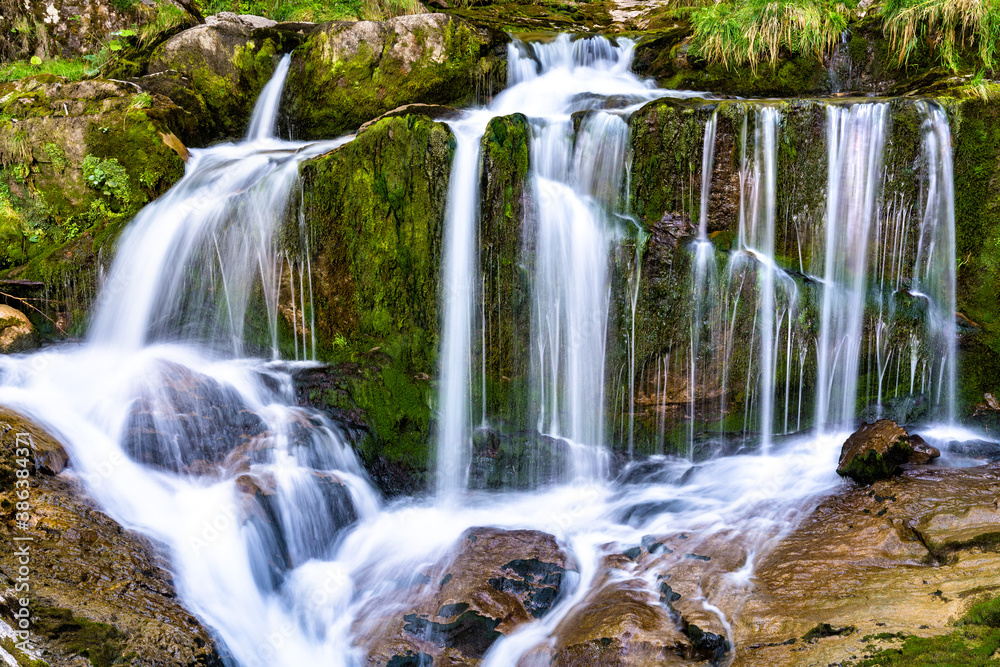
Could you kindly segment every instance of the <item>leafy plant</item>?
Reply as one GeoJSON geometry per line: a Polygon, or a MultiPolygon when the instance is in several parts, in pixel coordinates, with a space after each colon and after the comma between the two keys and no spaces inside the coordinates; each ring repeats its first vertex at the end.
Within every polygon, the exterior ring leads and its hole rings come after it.
{"type": "Polygon", "coordinates": [[[84,158],[81,166],[83,175],[89,186],[101,192],[105,196],[114,198],[122,204],[127,204],[131,198],[131,190],[128,175],[124,167],[120,165],[116,158],[103,160],[93,155],[89,155],[84,158]]]}

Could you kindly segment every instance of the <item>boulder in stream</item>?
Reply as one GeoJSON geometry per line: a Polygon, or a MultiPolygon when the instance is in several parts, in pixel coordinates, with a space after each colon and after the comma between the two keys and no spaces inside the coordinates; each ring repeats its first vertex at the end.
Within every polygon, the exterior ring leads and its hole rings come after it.
{"type": "Polygon", "coordinates": [[[907,463],[922,464],[940,456],[940,452],[918,436],[910,436],[906,430],[890,420],[883,419],[871,424],[865,424],[847,439],[842,449],[837,470],[838,475],[850,478],[861,484],[870,484],[875,481],[891,477],[900,465],[907,463]]]}
{"type": "Polygon", "coordinates": [[[407,664],[477,665],[493,643],[525,623],[545,616],[553,606],[562,589],[566,572],[577,568],[551,535],[533,530],[508,530],[480,527],[466,530],[454,546],[452,552],[430,567],[413,573],[401,573],[395,588],[406,596],[391,591],[371,600],[358,616],[354,629],[358,644],[367,649],[367,665],[407,664]],[[421,655],[427,662],[417,662],[421,655]]]}

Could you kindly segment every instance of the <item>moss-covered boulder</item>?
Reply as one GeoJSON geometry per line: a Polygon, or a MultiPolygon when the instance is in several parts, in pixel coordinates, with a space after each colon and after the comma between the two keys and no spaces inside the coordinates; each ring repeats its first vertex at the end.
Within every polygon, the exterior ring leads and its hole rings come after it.
{"type": "Polygon", "coordinates": [[[434,391],[430,378],[436,373],[440,257],[448,185],[455,145],[449,127],[417,114],[383,119],[338,150],[303,165],[306,239],[296,220],[286,232],[286,243],[303,253],[308,243],[312,273],[313,307],[319,359],[333,363],[329,372],[337,377],[313,378],[315,389],[307,391],[336,416],[363,422],[369,433],[360,451],[370,466],[381,457],[419,472],[426,470],[434,391]]]}
{"type": "Polygon", "coordinates": [[[83,321],[96,287],[97,259],[140,208],[171,186],[183,174],[184,164],[179,152],[187,154],[176,133],[183,134],[191,119],[168,99],[123,82],[99,79],[72,82],[60,77],[41,75],[0,86],[0,269],[6,269],[4,278],[44,282],[44,292],[31,296],[45,299],[52,322],[36,321],[44,335],[57,328],[67,331],[83,321]]]}
{"type": "Polygon", "coordinates": [[[6,642],[11,628],[19,628],[20,599],[28,600],[31,652],[26,654],[8,642],[0,646],[28,666],[35,657],[53,665],[85,664],[104,665],[128,663],[170,667],[221,666],[222,662],[210,632],[179,604],[165,556],[148,540],[123,528],[97,509],[76,481],[54,475],[65,463],[65,453],[51,435],[17,414],[0,410],[0,601],[0,637],[6,642]],[[29,550],[30,590],[16,587],[23,580],[24,561],[18,551],[27,545],[29,550]],[[29,503],[29,512],[18,508],[20,502],[29,503]],[[27,502],[17,495],[27,490],[27,502]]]}
{"type": "Polygon", "coordinates": [[[327,23],[318,26],[299,51],[288,80],[284,100],[296,136],[305,139],[332,138],[354,130],[363,123],[399,106],[415,102],[459,106],[481,100],[504,86],[506,79],[504,48],[507,36],[494,30],[476,27],[462,20],[442,14],[418,14],[393,18],[381,23],[368,21],[327,23]]]}
{"type": "Polygon", "coordinates": [[[166,34],[201,22],[201,16],[196,4],[183,0],[157,0],[153,1],[123,0],[80,2],[73,0],[29,0],[25,1],[5,0],[0,4],[0,60],[24,60],[36,56],[44,60],[53,57],[65,58],[104,51],[106,56],[111,56],[107,44],[113,35],[126,31],[147,44],[166,34]]]}
{"type": "Polygon", "coordinates": [[[862,484],[870,484],[875,481],[891,477],[896,471],[899,465],[908,462],[914,450],[906,430],[890,420],[883,419],[871,424],[865,424],[847,439],[842,448],[837,470],[839,475],[853,479],[862,484]]]}
{"type": "Polygon", "coordinates": [[[303,29],[298,23],[282,31],[275,22],[258,17],[223,13],[206,18],[205,23],[179,33],[162,44],[153,52],[146,70],[147,75],[160,75],[160,80],[150,85],[169,86],[162,91],[190,112],[196,113],[203,103],[208,114],[197,119],[206,126],[204,134],[214,137],[240,137],[245,130],[258,95],[273,73],[280,52],[293,48],[304,35],[303,29]],[[174,74],[183,76],[179,81],[174,74]]]}

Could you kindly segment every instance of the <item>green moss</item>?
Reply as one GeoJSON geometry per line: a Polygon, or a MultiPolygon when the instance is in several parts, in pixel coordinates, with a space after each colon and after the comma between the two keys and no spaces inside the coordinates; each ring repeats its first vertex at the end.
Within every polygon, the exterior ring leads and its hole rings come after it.
{"type": "MultiPolygon", "coordinates": [[[[478,376],[485,367],[487,410],[493,420],[520,431],[528,426],[526,380],[529,371],[526,350],[530,348],[531,293],[526,267],[528,261],[522,257],[527,182],[528,178],[530,130],[526,118],[519,114],[491,120],[484,133],[481,148],[483,163],[480,190],[480,263],[483,279],[485,334],[476,341],[474,353],[477,359],[473,366],[478,376]]],[[[481,404],[482,377],[473,381],[474,392],[473,403],[481,404]]]]}
{"type": "Polygon", "coordinates": [[[492,43],[464,21],[450,20],[440,28],[434,24],[415,28],[411,38],[416,46],[405,47],[409,59],[416,47],[423,50],[416,62],[408,63],[401,54],[403,37],[392,31],[385,33],[385,44],[358,43],[356,52],[346,57],[338,51],[339,32],[350,29],[350,24],[329,24],[316,32],[300,50],[305,62],[290,75],[286,95],[289,114],[296,119],[296,131],[305,139],[327,138],[342,135],[374,117],[403,105],[416,102],[435,104],[463,105],[474,101],[477,91],[487,94],[503,82],[503,61],[489,53],[492,43]],[[438,45],[443,52],[439,57],[430,57],[438,45]]]}
{"type": "MultiPolygon", "coordinates": [[[[455,142],[448,128],[417,114],[384,119],[335,152],[307,163],[304,168],[306,219],[310,220],[315,316],[320,358],[329,362],[357,364],[358,370],[347,381],[347,391],[336,395],[337,408],[359,407],[374,433],[363,445],[363,457],[380,456],[422,469],[428,464],[427,442],[431,428],[431,375],[436,371],[439,265],[447,188],[455,142]]],[[[284,234],[286,244],[301,251],[302,245],[297,223],[284,234]]]]}
{"type": "Polygon", "coordinates": [[[911,445],[903,439],[888,448],[884,455],[871,449],[862,456],[856,456],[837,470],[838,474],[851,478],[860,484],[869,485],[876,481],[889,478],[895,473],[897,467],[907,461],[913,450],[911,445]]]}
{"type": "Polygon", "coordinates": [[[995,187],[1000,175],[1000,105],[981,100],[967,99],[954,105],[950,114],[954,139],[954,159],[958,309],[976,326],[962,329],[960,364],[960,390],[961,414],[968,414],[974,405],[983,400],[983,393],[1000,393],[1000,306],[997,299],[997,287],[1000,283],[1000,191],[995,187]]]}
{"type": "Polygon", "coordinates": [[[35,631],[69,652],[77,654],[88,659],[94,667],[109,667],[119,661],[122,656],[125,637],[121,632],[112,626],[76,617],[70,610],[50,607],[40,607],[33,608],[35,631]]]}
{"type": "Polygon", "coordinates": [[[15,641],[10,638],[4,637],[0,639],[0,647],[16,660],[18,667],[49,667],[48,663],[42,660],[37,660],[32,658],[17,648],[15,641]]]}

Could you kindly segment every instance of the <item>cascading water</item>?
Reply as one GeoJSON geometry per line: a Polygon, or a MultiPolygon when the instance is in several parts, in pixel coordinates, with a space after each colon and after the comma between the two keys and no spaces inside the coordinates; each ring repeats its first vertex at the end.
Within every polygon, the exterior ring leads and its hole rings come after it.
{"type": "Polygon", "coordinates": [[[854,421],[866,291],[866,274],[870,249],[870,234],[879,209],[881,193],[883,149],[887,130],[888,104],[865,104],[843,108],[831,106],[827,110],[828,172],[827,212],[825,222],[826,241],[820,333],[818,345],[818,372],[815,422],[818,428],[850,426],[854,421]]]}
{"type": "MultiPolygon", "coordinates": [[[[663,456],[628,464],[615,481],[608,477],[604,387],[610,295],[609,256],[628,230],[621,191],[628,155],[628,116],[639,104],[668,94],[630,74],[631,43],[561,37],[547,44],[512,44],[509,88],[486,107],[451,123],[457,140],[445,232],[437,497],[383,505],[333,423],[296,406],[286,366],[238,357],[254,346],[277,357],[278,295],[284,273],[274,230],[288,218],[301,162],[345,143],[293,144],[272,139],[286,58],[260,99],[247,142],[194,151],[184,179],[136,218],[119,245],[86,345],[0,359],[0,400],[49,428],[66,443],[75,473],[111,516],[167,545],[183,603],[213,628],[237,665],[364,665],[369,638],[441,584],[423,575],[469,527],[485,525],[550,532],[576,563],[548,614],[495,641],[483,657],[487,667],[511,667],[558,644],[561,624],[609,583],[602,570],[629,545],[648,545],[651,534],[686,540],[684,550],[660,552],[656,567],[637,577],[651,600],[662,592],[656,572],[668,573],[714,538],[738,542],[741,560],[702,591],[702,612],[726,633],[730,623],[712,600],[747,592],[755,559],[809,507],[809,500],[840,483],[834,471],[854,395],[843,364],[859,363],[834,350],[863,320],[842,320],[863,250],[830,248],[823,265],[824,341],[816,346],[826,405],[816,421],[830,430],[777,440],[775,430],[788,431],[793,347],[809,350],[796,321],[800,296],[790,275],[775,260],[777,157],[781,114],[767,105],[751,109],[754,148],[742,171],[739,235],[725,276],[714,279],[715,260],[707,231],[716,117],[703,138],[702,189],[694,282],[704,314],[693,317],[691,420],[704,378],[742,364],[748,423],[759,424],[759,442],[771,456],[731,455],[701,462],[663,456]],[[477,249],[478,146],[490,117],[524,112],[531,126],[532,227],[525,242],[532,279],[531,381],[538,431],[572,447],[568,469],[531,492],[465,492],[471,440],[475,300],[479,294],[477,249]],[[248,321],[268,321],[266,340],[247,345],[248,321]],[[749,333],[750,347],[739,345],[737,330],[749,333]]],[[[947,358],[929,371],[950,411],[954,402],[954,239],[948,131],[943,112],[926,108],[926,194],[916,264],[886,259],[935,305],[928,319],[929,339],[947,358]]],[[[843,224],[868,231],[876,224],[885,105],[831,107],[827,235],[843,241],[843,224]]],[[[293,322],[305,332],[308,288],[299,277],[293,322]]]]}

